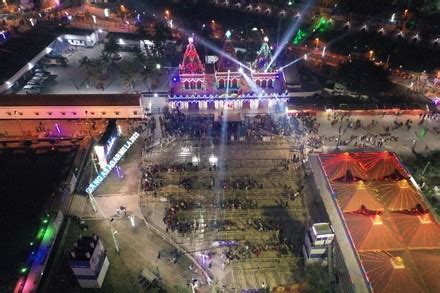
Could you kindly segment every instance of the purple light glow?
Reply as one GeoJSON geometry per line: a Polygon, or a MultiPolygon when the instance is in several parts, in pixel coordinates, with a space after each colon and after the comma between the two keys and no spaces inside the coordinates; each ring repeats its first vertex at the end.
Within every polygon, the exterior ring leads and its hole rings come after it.
{"type": "Polygon", "coordinates": [[[60,133],[61,135],[61,131],[59,126],[56,122],[55,124],[56,129],[59,135],[60,133]]]}

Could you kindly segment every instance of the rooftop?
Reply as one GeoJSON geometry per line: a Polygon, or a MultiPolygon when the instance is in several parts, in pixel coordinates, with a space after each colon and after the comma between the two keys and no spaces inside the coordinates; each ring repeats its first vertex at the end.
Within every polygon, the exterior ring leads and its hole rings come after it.
{"type": "Polygon", "coordinates": [[[3,84],[18,71],[26,65],[36,56],[51,44],[56,39],[57,35],[30,33],[29,34],[16,36],[0,46],[0,62],[1,66],[0,75],[0,84],[3,84]]]}
{"type": "MultiPolygon", "coordinates": [[[[324,173],[327,178],[328,186],[345,227],[346,231],[374,292],[436,292],[440,287],[440,280],[433,277],[428,267],[440,261],[440,227],[437,221],[429,209],[429,205],[410,180],[410,175],[406,170],[395,153],[387,152],[365,152],[363,153],[343,153],[323,154],[319,156],[324,173]]],[[[344,228],[341,224],[338,229],[344,228]]]]}
{"type": "Polygon", "coordinates": [[[9,107],[32,106],[140,106],[140,96],[135,94],[109,94],[97,95],[99,94],[75,95],[5,95],[0,97],[0,107],[9,107]]]}
{"type": "Polygon", "coordinates": [[[70,261],[89,261],[97,245],[100,238],[99,237],[95,235],[91,236],[82,236],[80,235],[73,245],[73,249],[69,252],[68,256],[70,261]]]}
{"type": "Polygon", "coordinates": [[[109,32],[106,36],[105,38],[107,39],[111,39],[112,38],[116,40],[122,39],[125,40],[141,40],[142,38],[139,34],[133,33],[114,32],[109,32]]]}
{"type": "Polygon", "coordinates": [[[315,223],[313,226],[313,227],[319,236],[320,235],[329,234],[333,234],[333,231],[329,223],[315,223]]]}

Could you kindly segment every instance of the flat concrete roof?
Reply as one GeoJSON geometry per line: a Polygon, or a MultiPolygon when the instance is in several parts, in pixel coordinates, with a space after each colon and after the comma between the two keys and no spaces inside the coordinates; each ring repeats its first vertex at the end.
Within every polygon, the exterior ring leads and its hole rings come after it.
{"type": "Polygon", "coordinates": [[[23,67],[52,43],[57,37],[57,35],[33,33],[32,32],[28,34],[15,36],[0,46],[0,85],[3,84],[23,67]]]}
{"type": "Polygon", "coordinates": [[[134,94],[99,94],[76,95],[71,94],[67,95],[0,95],[0,107],[9,107],[32,106],[140,106],[140,95],[134,94]]]}
{"type": "Polygon", "coordinates": [[[357,256],[355,249],[350,241],[349,236],[341,216],[338,211],[336,203],[327,185],[327,181],[319,160],[318,155],[309,155],[309,160],[313,173],[316,184],[330,219],[330,221],[333,227],[335,236],[339,246],[353,285],[357,293],[362,292],[362,293],[370,291],[367,285],[365,277],[360,265],[360,261],[357,256]]]}

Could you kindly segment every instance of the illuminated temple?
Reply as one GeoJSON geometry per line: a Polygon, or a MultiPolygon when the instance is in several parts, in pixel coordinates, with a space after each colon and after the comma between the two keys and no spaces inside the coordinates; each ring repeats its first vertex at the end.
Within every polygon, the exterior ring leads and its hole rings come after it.
{"type": "Polygon", "coordinates": [[[315,180],[320,189],[321,196],[335,231],[338,244],[336,251],[344,261],[347,268],[338,270],[339,280],[346,279],[345,286],[357,292],[440,292],[440,280],[437,276],[440,271],[440,226],[428,203],[424,198],[415,181],[401,163],[396,153],[382,152],[325,154],[314,156],[311,163],[315,171],[315,180]]]}
{"type": "Polygon", "coordinates": [[[267,37],[257,55],[257,59],[248,67],[235,60],[235,50],[230,39],[230,32],[227,32],[223,50],[215,64],[214,68],[208,71],[206,67],[202,62],[194,43],[194,38],[190,37],[179,68],[179,72],[171,78],[169,104],[172,109],[179,109],[183,111],[213,114],[217,117],[225,111],[235,112],[239,115],[243,113],[248,115],[264,113],[278,105],[283,105],[287,100],[287,92],[283,72],[275,70],[274,66],[270,64],[272,57],[267,37]]]}

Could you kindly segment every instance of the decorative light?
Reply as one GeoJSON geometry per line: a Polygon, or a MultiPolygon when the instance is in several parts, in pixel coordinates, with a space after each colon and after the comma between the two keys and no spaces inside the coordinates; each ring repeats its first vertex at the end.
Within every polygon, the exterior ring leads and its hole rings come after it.
{"type": "Polygon", "coordinates": [[[263,39],[264,42],[268,42],[269,40],[269,39],[266,35],[263,39]]]}
{"type": "Polygon", "coordinates": [[[218,158],[216,156],[212,155],[208,158],[210,159],[208,159],[210,164],[217,164],[218,162],[218,158]]]}
{"type": "Polygon", "coordinates": [[[113,169],[123,156],[133,144],[137,139],[140,135],[138,132],[134,132],[130,138],[128,140],[119,150],[116,154],[103,169],[99,174],[90,184],[85,191],[89,194],[93,193],[95,191],[108,175],[112,169],[113,169]]]}
{"type": "Polygon", "coordinates": [[[390,19],[390,22],[395,22],[395,18],[396,14],[394,13],[393,13],[390,19]]]}

